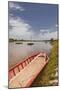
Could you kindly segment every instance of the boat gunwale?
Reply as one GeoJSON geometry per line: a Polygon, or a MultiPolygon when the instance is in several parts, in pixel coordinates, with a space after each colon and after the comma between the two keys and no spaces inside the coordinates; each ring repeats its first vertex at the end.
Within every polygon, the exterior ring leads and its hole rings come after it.
{"type": "Polygon", "coordinates": [[[37,54],[34,54],[25,59],[21,62],[19,62],[13,66],[9,69],[9,72],[17,67],[21,64],[25,62],[29,59],[38,55],[40,53],[35,53],[37,54]]]}

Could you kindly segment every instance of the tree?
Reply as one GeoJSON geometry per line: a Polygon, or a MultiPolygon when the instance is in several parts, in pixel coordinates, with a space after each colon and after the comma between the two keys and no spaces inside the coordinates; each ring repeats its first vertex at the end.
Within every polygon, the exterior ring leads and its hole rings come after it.
{"type": "Polygon", "coordinates": [[[52,37],[50,41],[52,43],[54,40],[52,37]]]}

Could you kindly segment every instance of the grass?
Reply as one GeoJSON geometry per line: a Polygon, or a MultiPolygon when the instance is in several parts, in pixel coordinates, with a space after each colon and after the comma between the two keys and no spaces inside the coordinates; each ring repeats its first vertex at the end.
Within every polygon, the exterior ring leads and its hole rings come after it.
{"type": "Polygon", "coordinates": [[[54,46],[53,47],[51,51],[50,55],[49,59],[50,58],[49,62],[46,66],[41,72],[32,84],[31,86],[33,87],[42,86],[51,86],[51,84],[49,82],[53,77],[50,75],[55,74],[56,71],[55,70],[58,66],[58,41],[54,41],[50,43],[54,46]]]}

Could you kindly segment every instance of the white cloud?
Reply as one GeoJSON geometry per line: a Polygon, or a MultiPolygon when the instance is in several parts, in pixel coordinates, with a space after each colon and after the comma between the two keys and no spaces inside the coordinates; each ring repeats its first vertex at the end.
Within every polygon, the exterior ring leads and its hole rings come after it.
{"type": "Polygon", "coordinates": [[[58,25],[58,24],[56,24],[55,26],[57,29],[58,25]]]}
{"type": "Polygon", "coordinates": [[[25,39],[31,39],[31,36],[33,40],[34,39],[38,40],[36,39],[41,40],[48,40],[52,38],[55,39],[57,39],[58,35],[57,37],[58,34],[56,33],[58,33],[56,28],[56,31],[55,28],[51,28],[54,29],[52,31],[49,29],[41,29],[39,33],[37,35],[34,31],[33,33],[34,30],[32,28],[32,26],[31,26],[23,20],[21,18],[15,17],[10,16],[9,19],[9,26],[11,26],[11,28],[9,28],[9,37],[12,38],[25,39]]]}
{"type": "Polygon", "coordinates": [[[49,32],[49,29],[40,29],[40,33],[43,33],[41,34],[49,32]]]}
{"type": "Polygon", "coordinates": [[[50,40],[51,38],[56,39],[57,39],[58,35],[57,29],[56,31],[50,32],[49,31],[43,34],[40,33],[38,36],[39,39],[44,40],[50,40]]]}
{"type": "Polygon", "coordinates": [[[16,18],[10,17],[9,22],[9,26],[12,26],[12,28],[9,28],[9,37],[12,38],[22,38],[20,39],[24,38],[22,39],[27,39],[31,38],[31,36],[33,33],[31,29],[31,26],[27,23],[23,22],[25,21],[20,18],[16,18]]]}
{"type": "Polygon", "coordinates": [[[9,2],[9,7],[10,9],[14,9],[22,11],[26,10],[21,6],[16,3],[12,2],[9,2]]]}

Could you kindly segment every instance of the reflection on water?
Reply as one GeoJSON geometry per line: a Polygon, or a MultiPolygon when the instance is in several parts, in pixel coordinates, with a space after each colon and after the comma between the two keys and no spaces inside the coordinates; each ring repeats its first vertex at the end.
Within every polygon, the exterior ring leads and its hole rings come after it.
{"type": "Polygon", "coordinates": [[[48,41],[47,43],[43,42],[34,42],[34,45],[29,46],[31,45],[27,45],[27,42],[23,42],[23,44],[9,43],[9,67],[10,67],[19,62],[25,58],[26,58],[31,55],[38,52],[43,51],[49,54],[52,47],[50,43],[48,41]]]}

